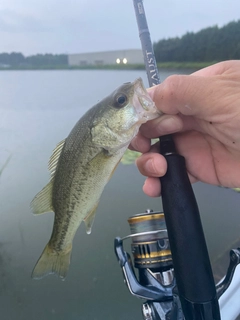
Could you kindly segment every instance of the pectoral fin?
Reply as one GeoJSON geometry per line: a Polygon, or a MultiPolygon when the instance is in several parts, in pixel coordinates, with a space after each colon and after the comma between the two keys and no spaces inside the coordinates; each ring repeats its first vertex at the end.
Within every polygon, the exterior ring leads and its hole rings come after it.
{"type": "Polygon", "coordinates": [[[96,212],[96,210],[98,206],[98,201],[92,210],[86,217],[84,220],[85,225],[87,234],[91,234],[91,231],[93,223],[95,218],[96,212]]]}
{"type": "Polygon", "coordinates": [[[121,160],[121,158],[116,164],[111,173],[108,179],[108,183],[109,182],[113,175],[117,167],[121,160]]]}

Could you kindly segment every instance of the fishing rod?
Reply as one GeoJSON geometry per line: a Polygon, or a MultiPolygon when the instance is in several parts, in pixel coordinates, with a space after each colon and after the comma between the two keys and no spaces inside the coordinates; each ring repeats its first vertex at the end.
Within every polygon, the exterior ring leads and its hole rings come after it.
{"type": "MultiPolygon", "coordinates": [[[[240,261],[240,247],[231,253],[235,258],[230,260],[230,264],[226,277],[216,288],[198,208],[194,193],[187,172],[184,157],[178,154],[171,134],[160,138],[160,152],[165,158],[167,162],[167,172],[164,177],[160,178],[162,189],[162,202],[164,214],[148,210],[144,213],[132,216],[128,220],[131,232],[128,237],[115,239],[115,252],[124,275],[125,281],[131,293],[136,296],[147,300],[143,305],[143,318],[147,320],[167,319],[172,320],[221,320],[218,299],[229,286],[236,268],[240,261]],[[135,268],[138,269],[138,280],[133,268],[130,255],[123,250],[123,240],[132,238],[132,250],[135,268]]],[[[148,80],[150,87],[159,84],[160,80],[142,0],[133,0],[148,80]]]]}

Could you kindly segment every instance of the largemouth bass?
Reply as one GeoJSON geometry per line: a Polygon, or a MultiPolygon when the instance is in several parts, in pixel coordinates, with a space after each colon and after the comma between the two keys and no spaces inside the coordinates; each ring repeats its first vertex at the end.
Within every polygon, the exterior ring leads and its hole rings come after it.
{"type": "Polygon", "coordinates": [[[53,273],[64,279],[66,276],[69,265],[73,238],[81,222],[85,222],[87,233],[91,232],[97,206],[104,188],[133,138],[138,132],[140,125],[159,116],[160,114],[144,87],[141,79],[137,79],[132,83],[125,83],[111,94],[90,109],[86,113],[76,124],[66,139],[57,145],[49,161],[49,168],[51,175],[51,180],[35,197],[31,203],[31,207],[34,214],[40,214],[53,211],[55,214],[52,235],[33,271],[32,277],[38,279],[53,273]]]}

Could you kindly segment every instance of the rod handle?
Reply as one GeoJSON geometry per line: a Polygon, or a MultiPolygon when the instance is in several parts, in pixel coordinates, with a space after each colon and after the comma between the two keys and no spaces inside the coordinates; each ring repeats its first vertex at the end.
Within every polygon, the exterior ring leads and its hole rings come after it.
{"type": "MultiPolygon", "coordinates": [[[[210,310],[212,305],[212,317],[204,318],[195,318],[198,319],[220,319],[220,316],[215,285],[211,266],[207,248],[197,204],[187,172],[184,157],[168,150],[170,141],[164,141],[164,138],[161,145],[160,141],[161,153],[165,156],[168,168],[166,175],[161,178],[163,211],[164,211],[174,268],[179,295],[181,301],[184,314],[188,315],[190,310],[197,308],[197,310],[210,310]]],[[[189,317],[188,319],[196,319],[189,317]]]]}

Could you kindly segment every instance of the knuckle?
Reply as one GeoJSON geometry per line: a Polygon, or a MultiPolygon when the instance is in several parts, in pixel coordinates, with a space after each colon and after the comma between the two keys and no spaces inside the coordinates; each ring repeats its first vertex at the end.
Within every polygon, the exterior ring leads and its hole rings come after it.
{"type": "Polygon", "coordinates": [[[180,85],[182,76],[176,75],[172,75],[167,78],[166,79],[163,84],[164,84],[163,88],[163,92],[162,93],[164,97],[164,99],[168,100],[172,100],[174,98],[176,90],[177,92],[180,85]]]}

